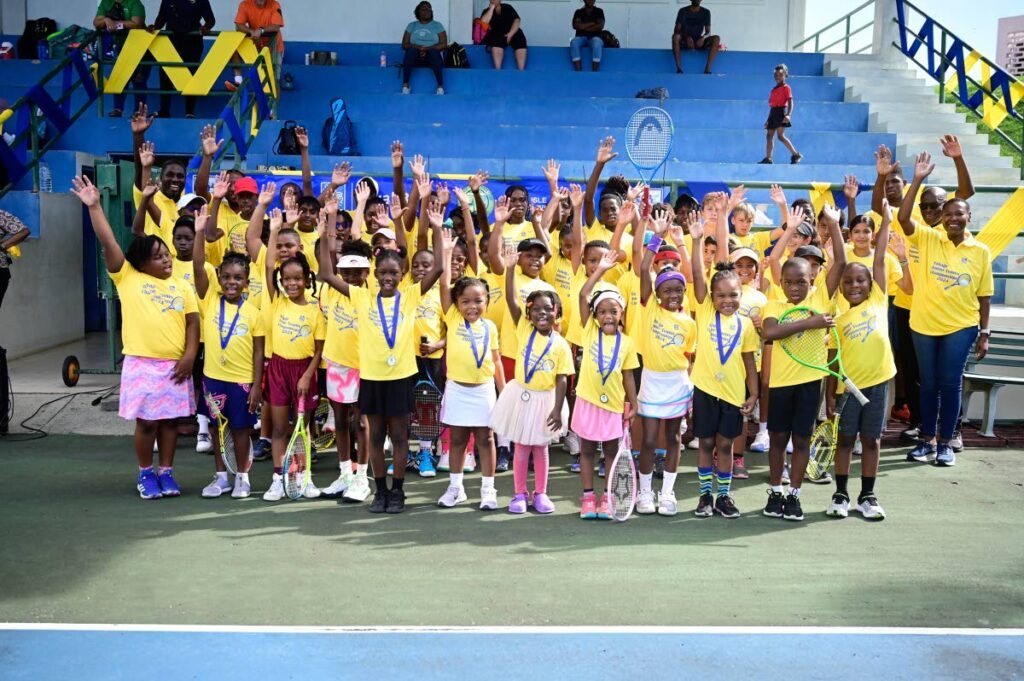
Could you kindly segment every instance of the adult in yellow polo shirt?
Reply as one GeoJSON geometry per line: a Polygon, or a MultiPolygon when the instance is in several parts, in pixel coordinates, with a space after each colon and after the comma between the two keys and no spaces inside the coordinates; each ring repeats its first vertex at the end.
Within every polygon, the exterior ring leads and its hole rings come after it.
{"type": "Polygon", "coordinates": [[[899,219],[910,242],[918,246],[921,276],[917,281],[909,318],[921,379],[921,417],[920,442],[907,456],[914,461],[926,461],[935,453],[935,465],[946,466],[955,465],[955,455],[950,445],[960,415],[962,379],[970,351],[974,346],[978,359],[983,358],[988,351],[990,298],[994,291],[990,252],[987,246],[977,241],[967,229],[971,218],[970,207],[964,199],[952,199],[943,203],[941,215],[941,229],[919,229],[911,214],[916,190],[935,167],[929,154],[921,153],[915,163],[913,182],[900,208],[899,219]],[[937,433],[938,447],[931,444],[937,433]]]}

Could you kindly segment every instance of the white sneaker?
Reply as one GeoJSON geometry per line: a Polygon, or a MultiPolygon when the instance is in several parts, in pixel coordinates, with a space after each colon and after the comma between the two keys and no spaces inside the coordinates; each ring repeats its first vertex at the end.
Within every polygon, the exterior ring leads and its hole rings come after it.
{"type": "Polygon", "coordinates": [[[858,502],[856,509],[865,519],[876,520],[883,520],[885,517],[885,512],[875,497],[871,495],[858,502]]]}
{"type": "Polygon", "coordinates": [[[370,489],[367,476],[357,475],[354,478],[353,482],[343,494],[343,499],[348,502],[361,503],[370,495],[370,489]]]}
{"type": "Polygon", "coordinates": [[[444,494],[439,499],[437,503],[440,506],[450,508],[455,506],[460,503],[465,502],[468,498],[463,487],[459,486],[449,486],[444,494]]]}
{"type": "Polygon", "coordinates": [[[656,510],[653,491],[642,490],[638,493],[636,505],[636,510],[638,514],[645,515],[655,514],[656,510]]]}
{"type": "Polygon", "coordinates": [[[764,453],[768,451],[770,446],[769,435],[767,431],[758,431],[749,449],[754,452],[764,453]]]}
{"type": "Polygon", "coordinates": [[[157,439],[155,439],[153,445],[153,452],[155,453],[159,453],[159,444],[157,439]]]}
{"type": "Polygon", "coordinates": [[[793,453],[793,444],[792,439],[790,439],[787,444],[786,449],[786,453],[791,454],[793,453]]]}
{"type": "Polygon", "coordinates": [[[303,497],[307,499],[315,499],[320,497],[322,493],[320,489],[316,487],[314,483],[310,480],[303,491],[303,497]]]}
{"type": "Polygon", "coordinates": [[[849,499],[844,496],[837,493],[832,498],[829,506],[826,511],[826,515],[830,517],[844,518],[848,517],[849,509],[849,499]]]}
{"type": "Polygon", "coordinates": [[[580,454],[580,441],[578,435],[571,431],[568,431],[564,439],[564,445],[569,454],[575,456],[580,454]]]}
{"type": "Polygon", "coordinates": [[[211,453],[213,449],[211,436],[207,433],[201,433],[197,435],[195,451],[202,454],[211,453]]]}
{"type": "Polygon", "coordinates": [[[354,474],[349,470],[340,472],[339,477],[326,488],[322,490],[323,496],[330,498],[335,498],[343,494],[354,482],[354,474]]]}
{"type": "Polygon", "coordinates": [[[279,474],[273,473],[272,483],[269,489],[264,493],[262,497],[264,501],[275,502],[281,500],[284,495],[283,477],[279,474]]]}
{"type": "Polygon", "coordinates": [[[476,458],[474,454],[470,452],[466,456],[463,469],[463,473],[469,473],[475,471],[476,467],[476,458]]]}
{"type": "Polygon", "coordinates": [[[781,484],[786,485],[790,484],[790,475],[789,466],[785,465],[782,473],[781,480],[781,484]]]}
{"type": "Polygon", "coordinates": [[[401,94],[406,95],[410,94],[411,91],[409,86],[403,86],[401,92],[401,94]]]}
{"type": "Polygon", "coordinates": [[[855,442],[852,452],[853,456],[862,456],[863,452],[863,446],[862,441],[858,438],[855,442]]]}
{"type": "Polygon", "coordinates": [[[687,448],[693,450],[697,450],[699,447],[699,438],[695,438],[687,443],[687,448]]]}
{"type": "Polygon", "coordinates": [[[203,498],[217,498],[227,491],[231,490],[231,486],[226,477],[223,480],[221,477],[215,474],[213,481],[205,487],[203,489],[201,494],[203,498]]]}
{"type": "Polygon", "coordinates": [[[657,511],[659,515],[666,516],[673,516],[677,514],[677,504],[675,495],[673,491],[659,493],[659,503],[657,511]]]}
{"type": "Polygon", "coordinates": [[[251,489],[250,484],[247,478],[240,474],[236,474],[234,486],[231,496],[234,498],[246,498],[250,496],[251,489]]]}
{"type": "Polygon", "coordinates": [[[481,500],[479,508],[482,510],[493,510],[497,509],[497,495],[496,488],[490,487],[492,488],[481,488],[481,500]]]}
{"type": "Polygon", "coordinates": [[[444,451],[440,454],[438,465],[436,469],[442,472],[450,472],[450,456],[448,452],[444,451]]]}
{"type": "Polygon", "coordinates": [[[442,87],[438,87],[436,90],[436,94],[439,95],[444,95],[445,93],[444,88],[442,87]]]}

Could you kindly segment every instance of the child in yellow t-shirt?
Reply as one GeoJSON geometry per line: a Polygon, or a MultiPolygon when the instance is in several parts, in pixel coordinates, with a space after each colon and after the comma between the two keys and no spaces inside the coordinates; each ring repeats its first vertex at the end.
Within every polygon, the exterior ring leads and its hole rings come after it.
{"type": "Polygon", "coordinates": [[[181,490],[173,476],[173,464],[177,438],[176,419],[195,413],[195,399],[191,377],[199,342],[199,315],[195,295],[188,283],[173,276],[172,256],[167,246],[157,235],[137,237],[124,253],[121,249],[101,207],[99,190],[85,176],[73,178],[73,192],[88,209],[95,234],[103,249],[105,264],[121,300],[123,323],[122,333],[124,360],[121,373],[120,416],[135,421],[134,447],[139,468],[137,487],[141,499],[155,499],[164,496],[180,496],[181,490]],[[159,443],[159,469],[153,472],[154,441],[159,443]]]}

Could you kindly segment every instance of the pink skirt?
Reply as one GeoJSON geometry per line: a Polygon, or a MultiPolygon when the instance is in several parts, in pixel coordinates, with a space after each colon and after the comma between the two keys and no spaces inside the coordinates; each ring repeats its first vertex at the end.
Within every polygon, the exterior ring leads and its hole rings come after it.
{"type": "Polygon", "coordinates": [[[197,413],[192,379],[188,379],[180,383],[175,383],[172,375],[178,360],[148,358],[126,355],[122,366],[119,405],[119,415],[126,419],[140,419],[153,421],[187,417],[197,413]]]}
{"type": "Polygon", "coordinates": [[[563,401],[561,420],[561,426],[558,432],[551,431],[547,426],[547,420],[554,406],[555,400],[555,390],[537,391],[527,389],[513,379],[507,383],[504,389],[498,397],[490,418],[490,428],[496,433],[518,444],[533,446],[547,445],[561,437],[567,432],[568,422],[568,400],[563,401]]]}
{"type": "Polygon", "coordinates": [[[622,414],[618,414],[601,408],[581,398],[577,398],[573,412],[571,428],[580,438],[594,442],[605,442],[620,439],[623,435],[623,427],[624,419],[622,414]]]}
{"type": "Polygon", "coordinates": [[[340,404],[354,404],[358,402],[359,388],[359,370],[326,360],[326,386],[327,396],[330,401],[340,404]]]}

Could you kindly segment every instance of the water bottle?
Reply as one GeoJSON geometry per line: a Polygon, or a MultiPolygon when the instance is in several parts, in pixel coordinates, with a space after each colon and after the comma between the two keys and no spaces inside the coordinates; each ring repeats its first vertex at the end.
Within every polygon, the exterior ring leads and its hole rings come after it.
{"type": "Polygon", "coordinates": [[[52,183],[52,176],[51,171],[48,165],[45,161],[40,160],[39,165],[39,186],[40,192],[53,192],[52,183]]]}
{"type": "Polygon", "coordinates": [[[383,49],[380,53],[380,67],[385,68],[388,66],[387,55],[383,49]]]}
{"type": "Polygon", "coordinates": [[[48,40],[43,39],[38,42],[37,47],[37,58],[40,60],[48,60],[50,57],[50,53],[48,44],[48,40]]]}

